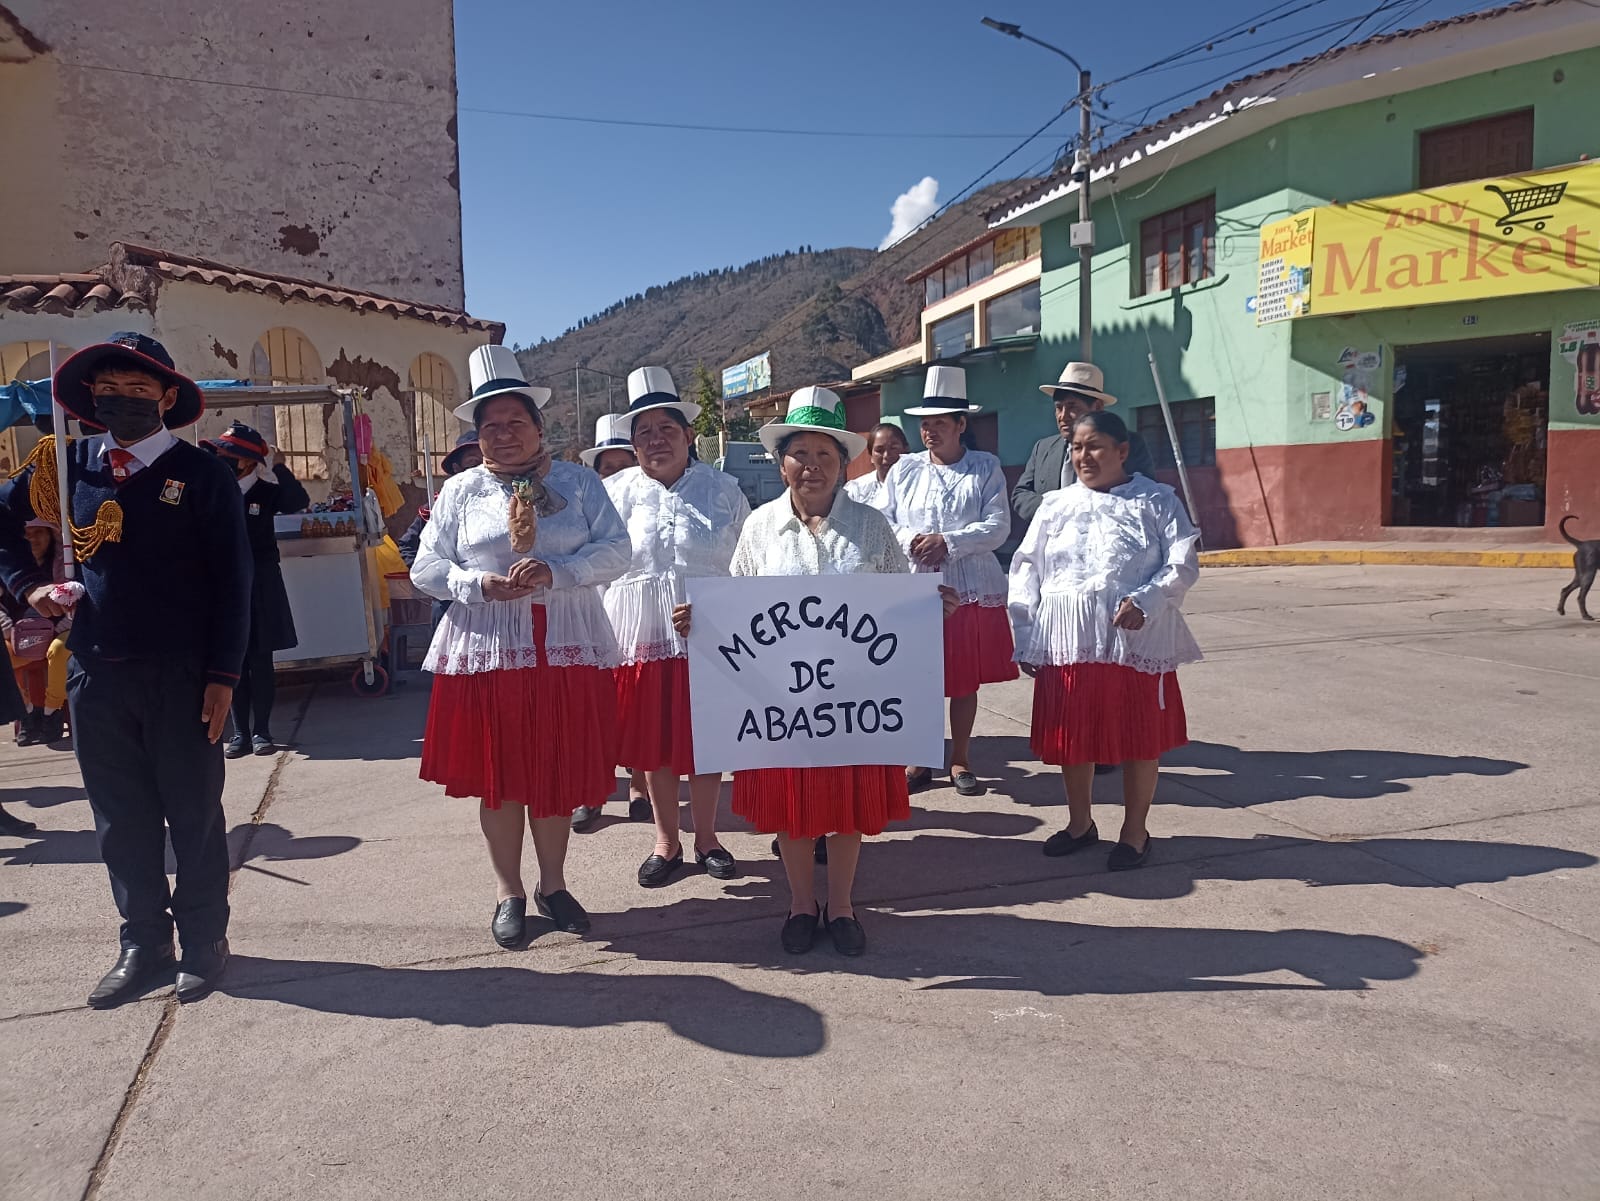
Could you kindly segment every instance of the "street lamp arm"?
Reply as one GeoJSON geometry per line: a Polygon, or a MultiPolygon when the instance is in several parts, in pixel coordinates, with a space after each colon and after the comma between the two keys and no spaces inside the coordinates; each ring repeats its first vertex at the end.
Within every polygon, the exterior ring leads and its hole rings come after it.
{"type": "Polygon", "coordinates": [[[1085,70],[1073,55],[1058,47],[1024,32],[1018,24],[999,21],[985,16],[981,21],[983,25],[1009,36],[1032,43],[1054,53],[1067,60],[1081,75],[1085,70]]]}

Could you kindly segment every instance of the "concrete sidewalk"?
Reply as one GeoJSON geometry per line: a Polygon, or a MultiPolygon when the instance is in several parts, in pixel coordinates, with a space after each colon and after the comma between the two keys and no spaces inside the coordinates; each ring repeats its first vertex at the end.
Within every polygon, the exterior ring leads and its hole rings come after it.
{"type": "Polygon", "coordinates": [[[1275,546],[1204,551],[1200,556],[1202,566],[1215,567],[1266,566],[1392,566],[1572,569],[1574,548],[1565,543],[1504,542],[1465,546],[1426,542],[1316,542],[1275,546]]]}
{"type": "MultiPolygon", "coordinates": [[[[372,702],[333,687],[285,699],[281,729],[293,751],[230,766],[235,959],[221,994],[182,1011],[164,994],[111,1013],[88,1012],[82,1000],[114,955],[115,918],[70,755],[34,749],[0,751],[0,797],[43,828],[38,840],[0,839],[0,923],[8,964],[0,988],[0,1197],[21,1199],[622,1197],[648,1192],[719,1197],[1297,1198],[1593,1199],[1600,1176],[1600,815],[1591,719],[1600,686],[1600,627],[1554,616],[1561,572],[1333,567],[1205,573],[1188,606],[1208,661],[1183,673],[1193,743],[1165,766],[1151,867],[1112,877],[1100,852],[1048,861],[1039,843],[1064,821],[1059,780],[1029,758],[1027,681],[984,691],[976,766],[993,790],[970,801],[945,788],[918,796],[912,822],[867,846],[858,883],[867,956],[784,956],[777,943],[786,890],[763,839],[729,823],[744,877],[723,886],[695,873],[650,893],[632,881],[651,834],[617,817],[573,842],[568,880],[596,918],[586,939],[543,931],[524,952],[500,952],[487,935],[494,894],[472,809],[415,780],[424,685],[372,702]]],[[[1099,778],[1102,834],[1115,834],[1117,776],[1099,778]]]]}

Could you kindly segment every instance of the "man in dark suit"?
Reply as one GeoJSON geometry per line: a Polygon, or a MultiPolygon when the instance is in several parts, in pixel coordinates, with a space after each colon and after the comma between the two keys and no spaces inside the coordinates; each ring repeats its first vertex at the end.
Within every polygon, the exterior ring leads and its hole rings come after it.
{"type": "MultiPolygon", "coordinates": [[[[1065,367],[1058,382],[1040,386],[1040,390],[1053,398],[1058,433],[1039,440],[1032,449],[1026,467],[1012,491],[1012,508],[1026,522],[1034,518],[1044,494],[1069,485],[1076,479],[1070,460],[1069,446],[1072,424],[1086,412],[1099,410],[1117,403],[1116,397],[1104,391],[1103,373],[1094,364],[1073,362],[1065,367]]],[[[1155,466],[1147,445],[1140,435],[1130,431],[1130,446],[1126,469],[1129,474],[1140,473],[1154,479],[1155,466]]]]}
{"type": "Polygon", "coordinates": [[[213,991],[227,961],[229,859],[222,802],[224,766],[220,742],[246,647],[250,616],[251,566],[240,487],[220,461],[170,432],[197,421],[205,408],[199,388],[179,373],[161,343],[135,332],[80,350],[58,368],[54,394],[68,414],[106,434],[79,438],[68,448],[65,520],[80,560],[83,595],[74,602],[53,586],[50,567],[37,564],[23,533],[32,518],[60,521],[55,457],[44,452],[0,489],[0,581],[43,615],[56,618],[73,604],[68,695],[75,748],[122,925],[118,960],[87,999],[98,1010],[124,1004],[176,973],[177,999],[187,1004],[213,991]],[[176,888],[169,888],[164,852],[169,836],[177,866],[176,888]],[[184,954],[176,963],[173,927],[184,954]]]}

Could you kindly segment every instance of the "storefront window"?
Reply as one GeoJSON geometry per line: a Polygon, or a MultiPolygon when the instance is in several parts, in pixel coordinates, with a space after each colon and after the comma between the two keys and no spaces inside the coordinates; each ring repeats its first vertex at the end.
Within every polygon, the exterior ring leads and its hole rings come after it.
{"type": "Polygon", "coordinates": [[[933,359],[944,359],[956,356],[973,347],[975,327],[973,310],[969,308],[957,314],[934,323],[930,328],[933,359]]]}
{"type": "MultiPolygon", "coordinates": [[[[1214,398],[1173,402],[1171,409],[1186,467],[1213,466],[1216,462],[1215,417],[1214,398]]],[[[1140,406],[1137,410],[1137,432],[1145,439],[1157,468],[1175,468],[1176,464],[1160,404],[1140,406]]]]}
{"type": "Polygon", "coordinates": [[[989,341],[1022,335],[1037,334],[1040,330],[1040,283],[1035,281],[1025,286],[1004,294],[988,302],[986,315],[989,341]]]}

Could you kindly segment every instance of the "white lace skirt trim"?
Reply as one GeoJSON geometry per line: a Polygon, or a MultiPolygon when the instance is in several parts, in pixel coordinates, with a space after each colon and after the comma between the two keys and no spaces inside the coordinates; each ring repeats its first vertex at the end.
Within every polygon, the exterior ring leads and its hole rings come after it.
{"type": "MultiPolygon", "coordinates": [[[[1008,579],[993,552],[981,552],[947,562],[942,569],[943,583],[955,589],[960,603],[1003,608],[1007,605],[1008,579]]],[[[916,572],[924,572],[924,568],[914,567],[916,572]]]]}
{"type": "MultiPolygon", "coordinates": [[[[451,604],[435,633],[423,665],[425,671],[453,675],[537,667],[540,652],[533,619],[533,606],[528,600],[491,602],[479,605],[451,604]]],[[[618,660],[615,638],[596,589],[589,587],[549,591],[545,602],[546,624],[543,650],[545,662],[552,666],[616,667],[618,660]]]]}
{"type": "Polygon", "coordinates": [[[604,597],[604,607],[614,632],[621,662],[631,664],[687,657],[687,644],[671,626],[671,612],[684,596],[682,580],[674,573],[665,575],[637,577],[616,582],[607,587],[604,597]]]}
{"type": "Polygon", "coordinates": [[[1016,647],[1016,662],[1058,666],[1090,662],[1120,664],[1148,674],[1163,674],[1204,658],[1180,611],[1168,608],[1136,632],[1114,628],[1111,621],[1121,600],[1104,594],[1046,593],[1042,598],[1028,639],[1016,647]]]}

